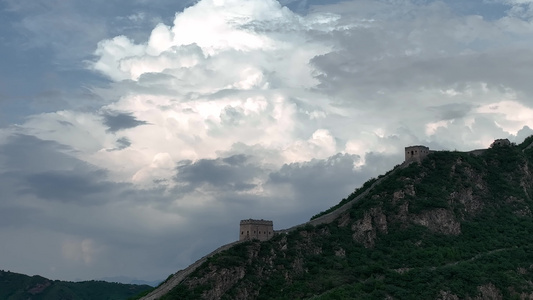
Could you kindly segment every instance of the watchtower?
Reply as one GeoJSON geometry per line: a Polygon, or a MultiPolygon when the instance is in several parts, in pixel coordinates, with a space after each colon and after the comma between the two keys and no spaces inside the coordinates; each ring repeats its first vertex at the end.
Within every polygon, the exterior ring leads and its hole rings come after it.
{"type": "Polygon", "coordinates": [[[421,162],[430,152],[429,148],[425,146],[419,145],[414,145],[416,146],[411,146],[405,147],[405,162],[413,162],[411,161],[421,162]]]}
{"type": "Polygon", "coordinates": [[[507,139],[497,139],[490,145],[490,149],[491,148],[502,146],[510,146],[511,144],[511,142],[507,139]]]}
{"type": "Polygon", "coordinates": [[[262,220],[249,219],[245,220],[240,220],[240,234],[239,241],[246,240],[257,239],[261,241],[265,241],[270,239],[274,235],[273,226],[273,221],[267,220],[262,220]]]}

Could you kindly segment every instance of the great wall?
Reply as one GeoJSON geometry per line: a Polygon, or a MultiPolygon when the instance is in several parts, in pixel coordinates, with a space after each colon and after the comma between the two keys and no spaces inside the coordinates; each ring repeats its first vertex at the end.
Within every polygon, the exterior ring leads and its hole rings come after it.
{"type": "MultiPolygon", "coordinates": [[[[190,274],[205,262],[208,258],[228,249],[237,244],[247,241],[247,239],[243,239],[222,246],[201,258],[186,268],[177,272],[159,286],[153,291],[140,300],[156,300],[167,293],[182,281],[190,274]]],[[[330,223],[336,219],[341,214],[350,208],[355,202],[364,197],[377,185],[394,172],[394,171],[388,175],[384,176],[377,180],[368,188],[358,196],[349,202],[332,212],[307,222],[286,229],[274,231],[274,234],[285,234],[297,229],[297,228],[308,225],[317,226],[317,225],[330,223]]],[[[404,162],[400,167],[408,165],[404,162]]]]}
{"type": "MultiPolygon", "coordinates": [[[[279,234],[286,234],[297,229],[297,228],[309,225],[316,226],[322,224],[328,224],[332,222],[344,212],[348,210],[353,204],[366,196],[372,189],[394,173],[399,169],[404,168],[413,162],[421,162],[426,156],[435,151],[421,145],[409,146],[405,148],[405,159],[403,163],[386,175],[378,179],[368,188],[351,201],[345,204],[334,211],[298,225],[285,229],[273,231],[273,235],[262,235],[260,240],[268,240],[273,236],[279,234]]],[[[205,262],[209,258],[240,243],[247,241],[251,238],[242,237],[246,229],[250,230],[249,225],[262,225],[261,229],[266,231],[273,228],[273,221],[265,220],[257,220],[250,219],[246,220],[241,220],[239,229],[240,235],[239,240],[222,246],[210,253],[204,256],[186,268],[175,273],[150,293],[140,300],[155,300],[166,294],[205,262]]],[[[489,147],[512,145],[508,139],[496,139],[489,147]]],[[[480,155],[486,151],[486,149],[477,149],[466,152],[475,155],[480,155]]]]}

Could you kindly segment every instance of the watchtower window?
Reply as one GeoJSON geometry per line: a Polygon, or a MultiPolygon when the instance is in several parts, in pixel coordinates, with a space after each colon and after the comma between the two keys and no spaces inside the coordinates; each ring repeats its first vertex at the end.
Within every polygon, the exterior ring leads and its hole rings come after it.
{"type": "Polygon", "coordinates": [[[414,155],[414,151],[411,151],[411,156],[413,156],[414,155]]]}
{"type": "Polygon", "coordinates": [[[242,231],[241,234],[242,235],[245,233],[242,231]]]}

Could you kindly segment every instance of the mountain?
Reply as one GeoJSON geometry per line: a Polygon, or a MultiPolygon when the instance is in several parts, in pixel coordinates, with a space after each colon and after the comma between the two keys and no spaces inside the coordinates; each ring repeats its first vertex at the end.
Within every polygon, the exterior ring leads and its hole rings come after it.
{"type": "Polygon", "coordinates": [[[279,232],[267,241],[252,240],[224,246],[189,267],[171,276],[144,299],[443,299],[533,299],[533,135],[519,145],[494,143],[489,149],[469,152],[434,151],[419,162],[405,163],[396,167],[385,175],[369,181],[337,206],[324,214],[320,214],[307,224],[279,232]]]}
{"type": "Polygon", "coordinates": [[[69,282],[64,281],[52,280],[39,276],[30,276],[2,270],[0,273],[0,299],[11,300],[74,300],[83,299],[92,300],[96,299],[103,300],[110,300],[114,299],[118,300],[127,299],[152,288],[147,285],[137,285],[114,283],[99,281],[69,282]]]}

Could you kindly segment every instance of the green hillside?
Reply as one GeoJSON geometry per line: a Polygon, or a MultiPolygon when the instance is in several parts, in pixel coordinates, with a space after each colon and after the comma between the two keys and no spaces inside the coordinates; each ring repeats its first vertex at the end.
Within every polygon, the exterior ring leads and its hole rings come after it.
{"type": "Polygon", "coordinates": [[[147,285],[135,285],[106,282],[100,281],[69,282],[54,280],[50,280],[40,276],[31,276],[5,271],[0,271],[0,299],[5,300],[79,300],[85,299],[90,300],[117,300],[126,299],[152,288],[147,285]]]}
{"type": "Polygon", "coordinates": [[[226,251],[212,257],[161,299],[533,299],[533,293],[533,148],[527,148],[533,141],[531,137],[519,145],[497,146],[477,155],[473,153],[439,151],[431,154],[420,164],[414,163],[396,168],[385,176],[379,184],[331,223],[317,226],[304,226],[290,232],[277,235],[267,242],[252,241],[239,244],[226,251]]]}

